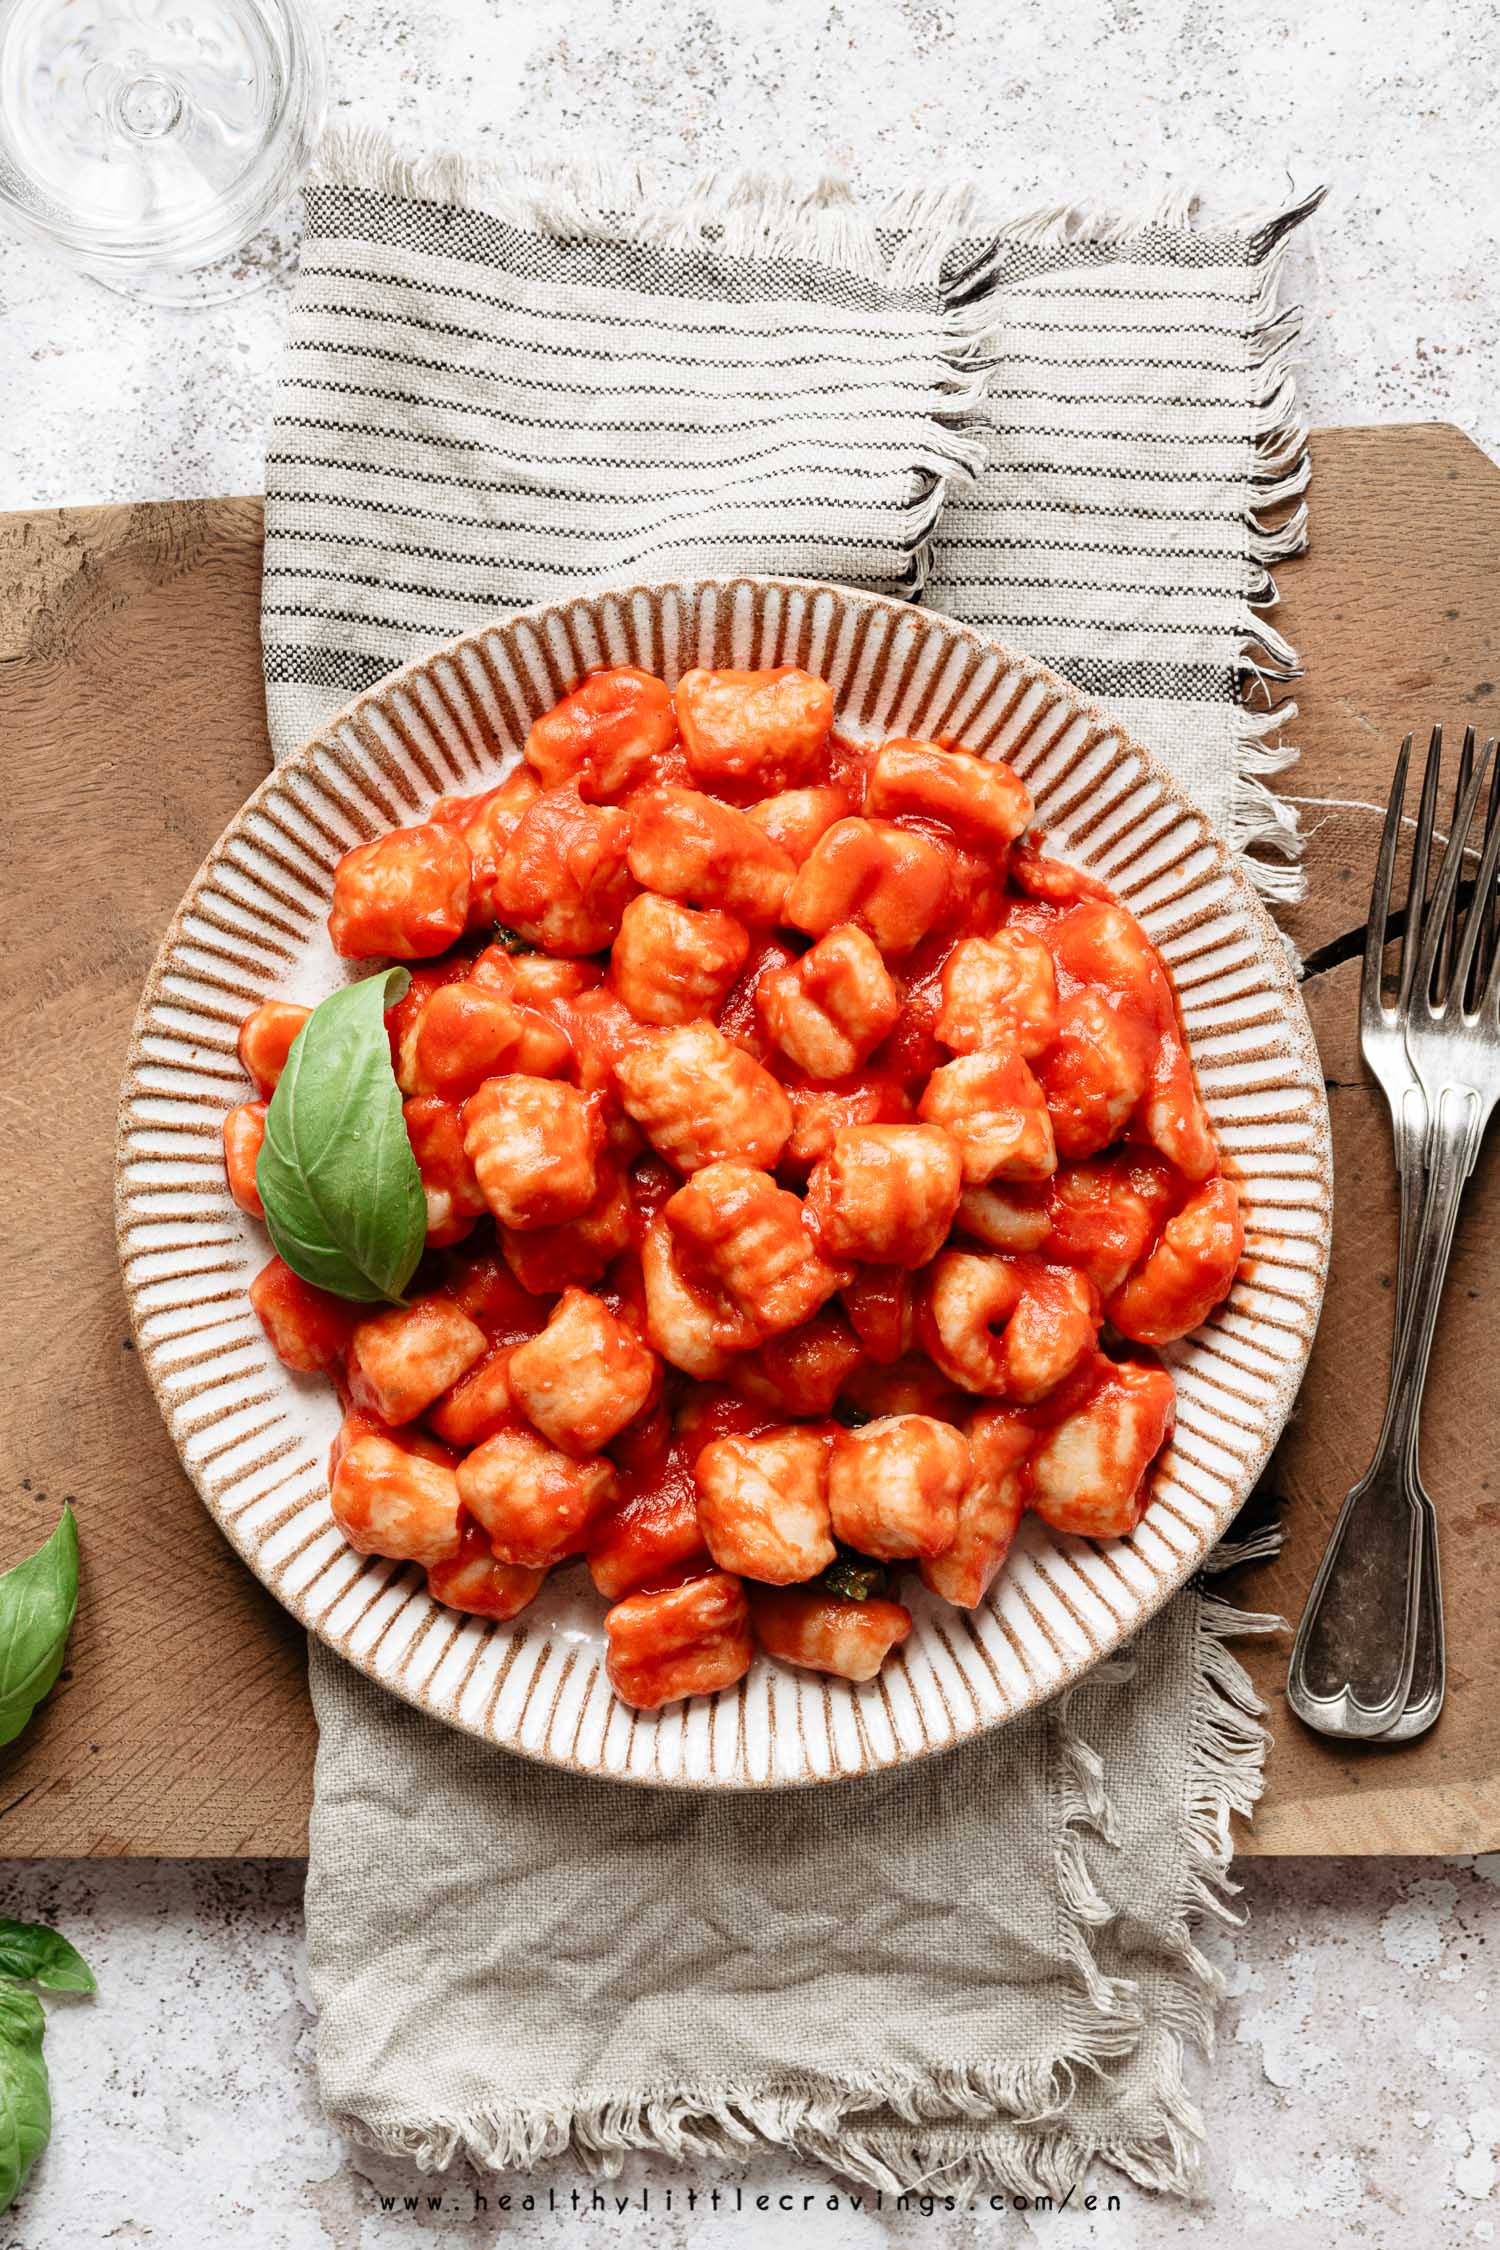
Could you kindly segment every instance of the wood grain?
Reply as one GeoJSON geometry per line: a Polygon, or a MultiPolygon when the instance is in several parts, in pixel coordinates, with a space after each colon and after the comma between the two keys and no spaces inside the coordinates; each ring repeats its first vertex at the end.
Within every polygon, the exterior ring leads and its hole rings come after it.
{"type": "MultiPolygon", "coordinates": [[[[0,1214],[6,1243],[5,1430],[0,1457],[0,1565],[35,1545],[72,1494],[84,1547],[84,1589],[67,1672],[21,1744],[0,1755],[0,1851],[12,1855],[278,1855],[304,1852],[314,1745],[300,1635],[224,1544],[182,1473],[130,1350],[114,1257],[109,1186],[116,1088],[134,1005],[163,928],[206,848],[263,772],[268,758],[257,657],[261,508],[248,499],[0,517],[0,717],[11,769],[0,825],[0,872],[12,900],[11,973],[0,1012],[0,1214]]],[[[1227,1593],[1295,1617],[1334,1510],[1373,1440],[1388,1343],[1394,1192],[1383,1107],[1358,1067],[1348,963],[1361,922],[1393,742],[1406,726],[1485,716],[1500,663],[1484,591],[1500,537],[1500,474],[1457,431],[1434,427],[1315,434],[1314,551],[1282,572],[1281,624],[1307,662],[1289,793],[1307,799],[1309,901],[1288,919],[1301,946],[1328,964],[1308,990],[1331,1087],[1341,1199],[1328,1307],[1301,1407],[1268,1481],[1287,1504],[1288,1547],[1276,1564],[1237,1573],[1227,1593]]],[[[1424,1457],[1443,1521],[1451,1686],[1448,1711],[1424,1744],[1347,1753],[1307,1734],[1280,1703],[1286,1640],[1248,1652],[1277,1731],[1262,1814],[1240,1848],[1257,1852],[1473,1852],[1500,1842],[1500,1765],[1490,1724],[1500,1652],[1489,1574],[1500,1520],[1492,1343],[1500,1283],[1485,1267],[1496,1224],[1494,1150],[1476,1184],[1443,1316],[1424,1457]]]]}
{"type": "Polygon", "coordinates": [[[261,513],[256,501],[71,511],[0,519],[0,728],[9,766],[0,823],[0,881],[12,905],[0,1038],[0,1222],[4,1239],[5,1416],[0,1458],[0,1562],[10,1563],[49,1529],[65,1496],[76,1502],[84,1564],[80,1609],[63,1678],[20,1744],[0,1759],[0,1850],[13,1854],[269,1854],[303,1851],[314,1739],[301,1634],[232,1554],[190,1489],[132,1354],[115,1261],[112,1209],[113,1114],[133,1010],[166,920],[213,837],[268,764],[257,639],[261,513]]]}

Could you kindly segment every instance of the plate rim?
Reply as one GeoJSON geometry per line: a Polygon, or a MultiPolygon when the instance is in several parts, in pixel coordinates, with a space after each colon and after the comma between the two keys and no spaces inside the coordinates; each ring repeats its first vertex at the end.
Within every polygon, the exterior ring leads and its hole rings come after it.
{"type": "MultiPolygon", "coordinates": [[[[1237,854],[1156,753],[1055,670],[980,628],[936,609],[832,581],[777,574],[733,573],[578,582],[543,602],[505,610],[399,665],[330,713],[319,729],[277,761],[231,815],[197,866],[161,937],[133,1017],[117,1101],[113,1181],[116,1247],[133,1344],[181,1467],[236,1558],[309,1635],[372,1683],[430,1718],[493,1748],[557,1771],[628,1787],[735,1793],[829,1787],[894,1773],[1042,1710],[1131,1643],[1206,1564],[1250,1498],[1297,1402],[1317,1333],[1329,1274],[1333,1221],[1333,1151],[1326,1083],[1290,947],[1237,854]],[[1054,1682],[1012,1710],[963,1724],[954,1712],[946,1735],[850,1770],[673,1775],[616,1769],[492,1734],[434,1706],[418,1688],[378,1673],[361,1655],[331,1641],[304,1613],[300,1596],[275,1583],[240,1544],[185,1454],[157,1359],[157,1342],[142,1335],[141,1285],[132,1281],[126,1264],[127,1233],[142,1220],[133,1212],[127,1182],[135,1082],[153,1009],[199,894],[248,820],[290,771],[309,765],[314,751],[402,686],[498,632],[529,625],[544,642],[546,619],[611,600],[625,606],[635,598],[690,597],[695,610],[709,593],[730,597],[741,587],[856,603],[890,619],[936,624],[979,656],[997,659],[1031,687],[1044,688],[1090,731],[1074,755],[1081,758],[1100,735],[1140,761],[1142,778],[1153,783],[1181,817],[1190,818],[1255,934],[1257,960],[1281,1003],[1278,1026],[1298,1052],[1314,1102],[1308,1123],[1322,1200],[1304,1343],[1297,1372],[1280,1383],[1259,1450],[1233,1481],[1244,1488],[1210,1543],[1156,1574],[1130,1622],[1102,1647],[1071,1657],[1056,1648],[1054,1682]]],[[[529,1634],[524,1630],[514,1641],[518,1654],[529,1634]]]]}

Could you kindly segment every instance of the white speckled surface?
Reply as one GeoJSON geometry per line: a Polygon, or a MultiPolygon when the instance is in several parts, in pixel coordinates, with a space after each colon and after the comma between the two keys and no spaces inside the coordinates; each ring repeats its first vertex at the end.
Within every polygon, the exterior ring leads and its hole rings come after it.
{"type": "MultiPolygon", "coordinates": [[[[1495,451],[1500,433],[1492,328],[1500,267],[1500,202],[1485,134],[1500,104],[1500,9],[1495,0],[1360,0],[1247,8],[1228,0],[1150,5],[1137,0],[552,0],[315,1],[331,56],[336,121],[394,127],[411,145],[528,146],[702,169],[718,164],[844,170],[874,187],[925,176],[977,178],[999,212],[1051,201],[1144,201],[1173,180],[1200,184],[1230,211],[1324,180],[1332,190],[1322,221],[1293,247],[1290,290],[1308,305],[1304,391],[1313,419],[1452,418],[1495,451]]],[[[282,307],[275,292],[190,316],[113,300],[32,249],[0,244],[0,507],[257,490],[282,307]]]]}
{"type": "MultiPolygon", "coordinates": [[[[573,2211],[574,2173],[507,2183],[437,2188],[343,2146],[318,2116],[301,1960],[298,1866],[9,1865],[0,1894],[6,1912],[61,1922],[100,1971],[99,2000],[51,2007],[56,2136],[18,2210],[0,2220],[0,2250],[360,2250],[521,2242],[860,2250],[883,2244],[1225,2245],[1310,2250],[1489,2244],[1500,2238],[1500,2004],[1490,1954],[1500,1950],[1499,1861],[1249,1863],[1244,1876],[1249,1928],[1214,1945],[1231,1978],[1218,2065],[1199,2074],[1212,2142],[1201,2198],[1189,2207],[1163,2205],[1117,2181],[1117,2212],[900,2215],[829,2209],[826,2181],[771,2165],[696,2178],[722,2205],[688,2212],[684,2176],[638,2161],[620,2185],[628,2213],[573,2211]],[[415,2193],[423,2209],[383,2214],[379,2198],[415,2193]],[[528,2190],[560,2209],[523,2210],[528,2190]]],[[[1309,305],[1303,393],[1315,421],[1445,417],[1500,451],[1493,333],[1500,302],[1500,212],[1491,145],[1500,95],[1500,9],[1495,0],[1358,0],[1247,9],[1230,0],[1005,0],[432,0],[410,6],[318,0],[343,121],[393,125],[413,143],[530,144],[701,168],[717,163],[845,169],[873,184],[973,173],[1000,210],[1060,199],[1134,201],[1173,179],[1204,182],[1221,208],[1274,200],[1321,177],[1333,189],[1323,218],[1293,249],[1292,290],[1309,305]]],[[[30,249],[0,242],[0,507],[256,490],[282,307],[274,292],[205,314],[171,315],[110,298],[30,249]]]]}
{"type": "Polygon", "coordinates": [[[683,2171],[639,2158],[601,2190],[609,2209],[586,2209],[594,2184],[568,2166],[497,2182],[455,2178],[427,2179],[345,2145],[321,2120],[313,2084],[311,2019],[301,1982],[300,1867],[289,1863],[2,1868],[7,1910],[58,1921],[88,1948],[102,1986],[96,2001],[54,2003],[49,2038],[57,2119],[54,2141],[12,2221],[0,2219],[2,2250],[458,2250],[509,2242],[682,2250],[870,2250],[935,2242],[963,2250],[1004,2240],[1127,2250],[1200,2243],[1215,2250],[1449,2250],[1494,2242],[1500,2229],[1500,2100],[1495,2019],[1500,2009],[1486,1939],[1500,1946],[1500,1856],[1486,1861],[1312,1861],[1250,1865],[1245,1886],[1252,1919],[1233,1943],[1209,1941],[1230,1976],[1216,2067],[1197,2070],[1212,2126],[1202,2192],[1190,2205],[1159,2202],[1114,2175],[1096,2175],[1096,2192],[1119,2194],[1117,2211],[1022,2212],[857,2210],[817,2172],[773,2163],[683,2171]],[[688,2188],[720,2192],[720,2210],[685,2208],[688,2188]]]}

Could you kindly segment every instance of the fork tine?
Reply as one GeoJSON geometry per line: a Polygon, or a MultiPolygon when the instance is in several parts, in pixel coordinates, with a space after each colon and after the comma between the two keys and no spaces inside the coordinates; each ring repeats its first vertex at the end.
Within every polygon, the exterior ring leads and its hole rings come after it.
{"type": "Polygon", "coordinates": [[[1385,822],[1380,843],[1368,917],[1361,991],[1362,1010],[1379,1012],[1382,1006],[1383,968],[1395,858],[1399,838],[1413,736],[1409,733],[1402,742],[1393,774],[1385,822]]]}
{"type": "MultiPolygon", "coordinates": [[[[1483,852],[1453,969],[1452,989],[1456,992],[1462,1007],[1482,928],[1486,921],[1489,900],[1494,887],[1497,866],[1500,862],[1500,826],[1491,821],[1487,824],[1483,852]]],[[[1496,747],[1495,738],[1486,742],[1478,762],[1478,776],[1481,781],[1496,747]]],[[[1493,774],[1491,780],[1491,805],[1494,800],[1493,774]]],[[[1500,772],[1500,760],[1495,769],[1500,772]]]]}
{"type": "MultiPolygon", "coordinates": [[[[1453,797],[1453,809],[1450,834],[1456,825],[1472,774],[1477,732],[1471,723],[1466,725],[1461,744],[1458,768],[1453,797]]],[[[1434,990],[1445,998],[1452,980],[1454,943],[1457,932],[1456,920],[1448,925],[1442,934],[1434,971],[1434,990]]]]}
{"type": "Polygon", "coordinates": [[[1421,946],[1426,915],[1432,837],[1443,740],[1441,724],[1431,730],[1412,855],[1405,923],[1401,947],[1397,1006],[1404,1009],[1410,997],[1417,957],[1421,946]]]}
{"type": "MultiPolygon", "coordinates": [[[[1497,915],[1500,911],[1500,892],[1492,885],[1484,895],[1473,981],[1476,994],[1487,980],[1495,957],[1497,939],[1500,935],[1497,915]]],[[[1500,821],[1500,756],[1497,756],[1492,772],[1489,799],[1486,811],[1486,831],[1487,835],[1500,821]]]]}
{"type": "Polygon", "coordinates": [[[1430,1008],[1434,1006],[1434,971],[1438,953],[1450,935],[1450,926],[1455,917],[1455,903],[1467,848],[1467,840],[1477,802],[1485,780],[1491,745],[1486,745],[1485,755],[1478,761],[1453,825],[1441,863],[1431,908],[1424,925],[1421,949],[1416,968],[1416,987],[1430,1008]]]}

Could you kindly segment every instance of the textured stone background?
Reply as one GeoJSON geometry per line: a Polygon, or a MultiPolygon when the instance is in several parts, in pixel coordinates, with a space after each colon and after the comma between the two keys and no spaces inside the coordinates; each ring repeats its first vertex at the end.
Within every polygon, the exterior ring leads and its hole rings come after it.
{"type": "MultiPolygon", "coordinates": [[[[1493,451],[1500,445],[1493,331],[1500,249],[1493,129],[1500,115],[1500,7],[1492,0],[1341,0],[1250,8],[1225,0],[579,0],[364,0],[345,6],[314,0],[329,51],[336,122],[393,127],[406,144],[633,157],[695,173],[718,165],[844,171],[874,190],[922,178],[976,178],[999,213],[1070,199],[1112,207],[1147,200],[1169,183],[1200,186],[1222,210],[1265,205],[1322,180],[1332,191],[1322,219],[1294,248],[1288,293],[1307,306],[1305,394],[1313,419],[1452,418],[1493,451]]],[[[274,293],[187,318],[110,299],[31,250],[0,245],[0,506],[257,490],[282,309],[274,293]]]]}
{"type": "MultiPolygon", "coordinates": [[[[625,2174],[626,2216],[571,2211],[572,2172],[507,2184],[518,2207],[475,2213],[468,2183],[426,2183],[344,2145],[317,2113],[300,1950],[300,1867],[284,1865],[7,1866],[0,1895],[8,1912],[59,1921],[87,1951],[101,1978],[100,1999],[50,2009],[57,2135],[18,2211],[0,2219],[0,2250],[390,2250],[390,2246],[603,2243],[836,2250],[1044,2239],[1062,2250],[1194,2243],[1307,2250],[1492,2244],[1500,2227],[1500,2008],[1486,1940],[1500,1949],[1500,1858],[1470,1863],[1326,1861],[1246,1866],[1247,1929],[1210,1942],[1230,1975],[1217,2064],[1197,2071],[1211,2132],[1200,2198],[1165,2206],[1117,2181],[1119,2212],[921,2217],[830,2208],[823,2179],[773,2164],[698,2177],[752,2207],[687,2213],[683,2176],[642,2161],[625,2174]],[[383,2212],[380,2199],[416,2193],[424,2208],[383,2212]],[[793,2210],[754,2211],[754,2195],[795,2198],[793,2210]],[[527,2188],[563,2208],[524,2213],[527,2188]]],[[[1353,0],[1245,10],[1230,0],[947,0],[433,0],[343,7],[318,0],[340,120],[393,127],[408,143],[595,152],[697,171],[719,164],[847,171],[870,187],[972,173],[999,211],[1061,200],[1135,204],[1173,183],[1200,184],[1224,210],[1273,202],[1320,179],[1333,190],[1323,216],[1294,249],[1289,292],[1308,306],[1303,394],[1314,420],[1447,417],[1500,451],[1493,327],[1500,308],[1500,202],[1492,153],[1500,108],[1500,8],[1491,0],[1353,0]]],[[[255,490],[283,308],[274,290],[204,314],[172,315],[110,298],[29,249],[0,243],[0,507],[255,490]]]]}
{"type": "Polygon", "coordinates": [[[1334,1860],[1246,1864],[1247,1927],[1208,1944],[1229,1975],[1216,2063],[1193,2071],[1211,2128],[1201,2191],[1191,2204],[1160,2201],[1105,2173],[1093,2185],[1120,2195],[1116,2212],[904,2214],[831,2210],[826,2175],[778,2163],[688,2171],[636,2158],[608,2194],[631,2198],[628,2214],[573,2212],[567,2197],[592,2185],[570,2166],[480,2185],[491,2207],[476,2214],[470,2178],[428,2179],[343,2143],[318,2113],[301,1949],[301,1865],[116,1863],[0,1867],[0,1895],[8,1913],[58,1922],[86,1949],[101,1982],[97,2000],[52,2004],[49,2038],[56,2134],[17,2210],[0,2221],[0,2250],[492,2250],[515,2241],[542,2250],[701,2250],[974,2250],[1003,2241],[1106,2250],[1356,2250],[1447,2250],[1494,2243],[1500,2218],[1500,2098],[1493,1949],[1500,1946],[1500,1854],[1475,1863],[1334,1860]],[[746,2210],[690,2213],[680,2207],[687,2186],[744,2192],[746,2210]],[[562,2209],[501,2212],[499,2193],[546,2195],[551,2187],[562,2209]],[[794,2209],[753,2210],[760,2194],[794,2197],[794,2209]]]}

